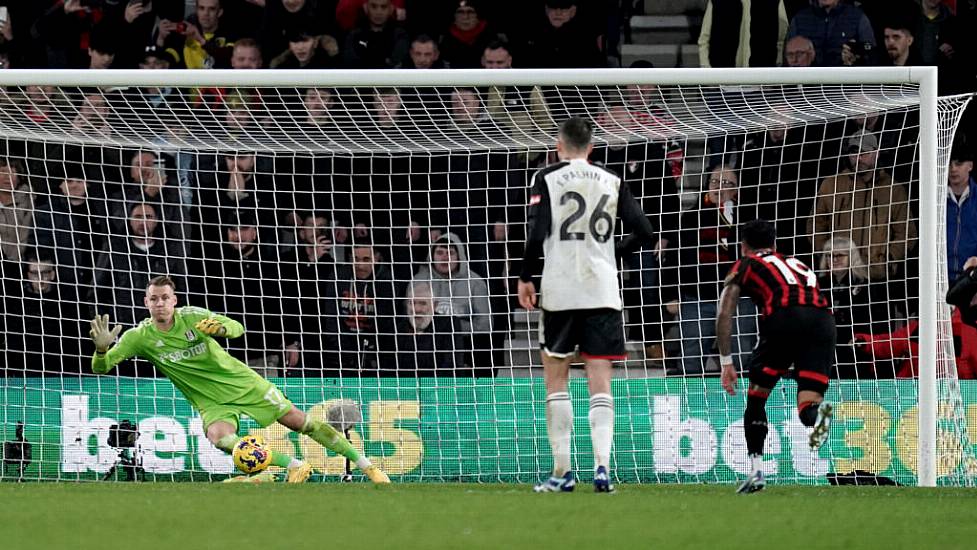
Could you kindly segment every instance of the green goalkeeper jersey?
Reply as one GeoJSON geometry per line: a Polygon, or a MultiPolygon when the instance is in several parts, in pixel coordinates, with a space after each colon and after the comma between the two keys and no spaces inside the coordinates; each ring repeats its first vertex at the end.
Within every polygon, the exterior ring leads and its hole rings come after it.
{"type": "Polygon", "coordinates": [[[175,310],[173,326],[166,332],[157,329],[150,318],[143,320],[139,325],[124,332],[118,342],[102,356],[96,352],[92,360],[92,371],[98,374],[105,374],[122,361],[137,356],[152,362],[198,410],[211,404],[222,404],[231,403],[245,394],[264,379],[239,360],[231,356],[212,338],[196,329],[194,325],[202,319],[211,318],[217,319],[224,326],[227,338],[237,338],[245,332],[242,324],[222,315],[217,315],[205,309],[191,306],[186,306],[175,310]]]}

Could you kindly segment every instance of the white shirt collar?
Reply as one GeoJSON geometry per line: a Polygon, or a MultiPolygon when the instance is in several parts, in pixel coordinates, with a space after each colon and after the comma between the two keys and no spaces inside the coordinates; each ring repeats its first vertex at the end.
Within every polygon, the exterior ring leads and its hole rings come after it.
{"type": "Polygon", "coordinates": [[[970,186],[968,180],[968,184],[964,191],[959,198],[955,195],[951,187],[949,186],[947,187],[948,191],[948,195],[951,200],[958,206],[962,205],[969,196],[970,194],[970,186]]]}

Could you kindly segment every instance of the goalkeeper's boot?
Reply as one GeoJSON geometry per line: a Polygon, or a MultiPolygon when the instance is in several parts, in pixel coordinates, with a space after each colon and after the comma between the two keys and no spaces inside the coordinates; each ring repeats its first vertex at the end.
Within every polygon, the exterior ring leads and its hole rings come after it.
{"type": "Polygon", "coordinates": [[[598,493],[613,493],[615,489],[614,485],[610,483],[610,479],[607,470],[604,466],[599,466],[596,471],[593,481],[594,487],[594,491],[598,493]]]}
{"type": "Polygon", "coordinates": [[[817,450],[828,439],[833,411],[832,405],[826,402],[822,402],[819,406],[816,420],[809,439],[809,445],[812,450],[817,450]]]}
{"type": "Polygon", "coordinates": [[[389,476],[375,465],[371,465],[363,470],[363,472],[374,484],[387,484],[391,483],[389,476]]]}
{"type": "Polygon", "coordinates": [[[275,474],[268,472],[265,472],[254,475],[248,476],[237,476],[223,480],[223,483],[272,483],[276,482],[276,478],[275,474]]]}
{"type": "Polygon", "coordinates": [[[302,462],[300,465],[292,468],[288,468],[287,483],[303,483],[309,479],[313,472],[313,467],[307,462],[302,462]]]}
{"type": "Polygon", "coordinates": [[[740,494],[747,494],[757,492],[763,490],[766,484],[762,471],[756,471],[740,484],[736,492],[740,494]]]}
{"type": "Polygon", "coordinates": [[[538,493],[559,492],[572,492],[576,485],[576,480],[572,471],[568,471],[561,477],[551,476],[549,479],[534,486],[534,492],[538,493]]]}

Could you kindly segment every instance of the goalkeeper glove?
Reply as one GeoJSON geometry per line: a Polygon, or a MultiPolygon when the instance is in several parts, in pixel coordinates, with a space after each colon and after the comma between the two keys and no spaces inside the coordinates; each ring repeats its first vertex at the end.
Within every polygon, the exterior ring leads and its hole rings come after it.
{"type": "Polygon", "coordinates": [[[210,336],[217,336],[222,337],[226,335],[226,330],[219,320],[212,318],[205,318],[195,324],[195,328],[210,336]]]}
{"type": "Polygon", "coordinates": [[[106,315],[96,315],[91,324],[90,336],[95,344],[98,353],[104,354],[116,339],[121,330],[121,325],[117,325],[110,330],[109,327],[109,317],[107,313],[106,315]]]}

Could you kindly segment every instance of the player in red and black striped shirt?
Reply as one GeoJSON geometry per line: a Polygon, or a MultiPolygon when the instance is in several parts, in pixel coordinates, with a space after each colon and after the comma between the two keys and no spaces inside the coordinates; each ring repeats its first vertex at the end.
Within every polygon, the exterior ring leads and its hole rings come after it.
{"type": "Polygon", "coordinates": [[[827,439],[832,411],[831,405],[822,401],[828,386],[828,374],[833,363],[836,340],[835,324],[826,300],[818,288],[816,275],[799,260],[778,254],[775,249],[776,231],[773,224],[764,220],[747,222],[740,230],[742,259],[737,262],[728,274],[720,300],[717,322],[717,345],[720,355],[723,388],[731,395],[735,394],[737,374],[731,358],[732,319],[741,295],[749,296],[760,310],[759,341],[752,355],[749,370],[750,384],[744,416],[744,430],[753,473],[739,487],[738,492],[747,493],[763,489],[765,485],[762,469],[763,446],[767,433],[766,401],[770,392],[790,367],[794,366],[798,389],[797,401],[799,418],[804,425],[813,428],[810,438],[810,447],[815,450],[827,439]]]}

